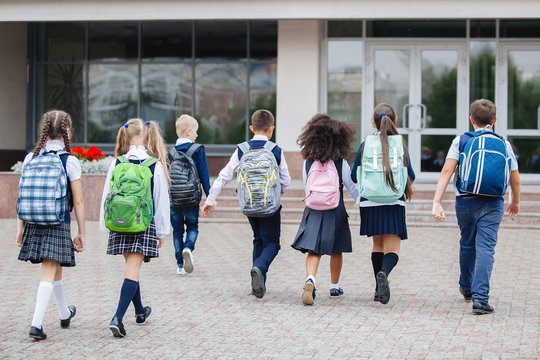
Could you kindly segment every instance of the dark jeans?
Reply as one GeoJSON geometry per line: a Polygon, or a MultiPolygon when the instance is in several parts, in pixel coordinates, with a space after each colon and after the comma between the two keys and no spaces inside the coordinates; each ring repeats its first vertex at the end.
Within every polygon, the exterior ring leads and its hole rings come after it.
{"type": "Polygon", "coordinates": [[[252,228],[254,237],[253,242],[253,266],[257,267],[262,271],[265,280],[270,265],[280,250],[280,243],[281,207],[273,216],[261,218],[259,217],[248,217],[248,219],[252,228]]]}
{"type": "Polygon", "coordinates": [[[173,229],[173,239],[175,251],[175,256],[177,261],[177,265],[183,265],[182,251],[184,248],[188,248],[193,252],[199,231],[198,230],[199,206],[192,207],[180,209],[172,208],[170,210],[170,218],[173,229]],[[186,227],[186,233],[185,244],[183,239],[184,229],[184,224],[186,227]]]}
{"type": "Polygon", "coordinates": [[[466,196],[458,196],[455,203],[457,220],[461,231],[460,248],[460,276],[459,283],[462,288],[472,291],[472,299],[488,302],[490,287],[489,283],[492,271],[499,227],[504,213],[504,201],[503,197],[497,198],[466,196]]]}

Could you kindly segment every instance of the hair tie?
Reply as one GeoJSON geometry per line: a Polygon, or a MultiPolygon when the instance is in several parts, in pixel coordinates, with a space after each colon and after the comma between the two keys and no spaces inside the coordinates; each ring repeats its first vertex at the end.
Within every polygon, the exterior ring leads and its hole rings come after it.
{"type": "Polygon", "coordinates": [[[383,117],[386,116],[387,116],[387,114],[383,112],[380,114],[381,121],[383,117]]]}
{"type": "Polygon", "coordinates": [[[128,128],[129,124],[128,123],[124,123],[123,126],[126,128],[128,128]]]}
{"type": "Polygon", "coordinates": [[[151,124],[149,123],[151,122],[147,121],[146,120],[145,125],[149,126],[151,124]]]}

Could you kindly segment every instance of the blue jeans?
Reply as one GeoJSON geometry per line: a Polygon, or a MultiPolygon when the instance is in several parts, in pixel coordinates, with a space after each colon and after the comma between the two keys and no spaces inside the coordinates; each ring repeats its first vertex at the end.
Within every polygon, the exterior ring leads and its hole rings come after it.
{"type": "Polygon", "coordinates": [[[173,229],[173,239],[175,251],[175,256],[177,261],[177,265],[183,265],[182,252],[184,248],[188,248],[193,252],[199,231],[198,230],[199,206],[196,206],[182,209],[170,208],[170,218],[173,229]],[[184,229],[184,224],[186,227],[186,233],[185,244],[183,239],[184,229]]]}
{"type": "Polygon", "coordinates": [[[455,206],[457,219],[461,231],[460,248],[460,274],[459,285],[466,290],[471,290],[473,299],[485,302],[489,301],[490,279],[494,261],[494,255],[498,232],[504,211],[504,201],[503,197],[495,198],[468,196],[457,196],[455,206]]]}
{"type": "Polygon", "coordinates": [[[269,217],[247,217],[252,228],[254,237],[253,242],[253,251],[252,255],[253,261],[253,265],[259,268],[263,274],[265,280],[270,265],[280,250],[280,236],[281,214],[281,207],[275,214],[269,217]]]}

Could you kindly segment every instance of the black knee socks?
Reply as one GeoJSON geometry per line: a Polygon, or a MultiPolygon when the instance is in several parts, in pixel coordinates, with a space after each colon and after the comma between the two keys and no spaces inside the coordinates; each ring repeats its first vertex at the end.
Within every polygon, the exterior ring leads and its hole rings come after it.
{"type": "Polygon", "coordinates": [[[135,310],[135,314],[145,314],[145,310],[142,304],[142,302],[140,292],[140,284],[141,283],[137,282],[137,288],[133,297],[132,302],[134,306],[135,310]]]}
{"type": "Polygon", "coordinates": [[[372,252],[371,255],[371,259],[374,273],[375,277],[377,273],[381,270],[383,259],[384,253],[382,252],[372,252]]]}
{"type": "Polygon", "coordinates": [[[134,298],[137,291],[139,285],[137,281],[134,281],[130,279],[125,278],[121,289],[120,298],[118,304],[117,310],[115,315],[119,321],[122,321],[126,311],[129,305],[134,298]]]}
{"type": "Polygon", "coordinates": [[[399,259],[399,258],[398,254],[391,252],[384,254],[382,261],[381,271],[382,271],[388,276],[397,263],[399,259]]]}

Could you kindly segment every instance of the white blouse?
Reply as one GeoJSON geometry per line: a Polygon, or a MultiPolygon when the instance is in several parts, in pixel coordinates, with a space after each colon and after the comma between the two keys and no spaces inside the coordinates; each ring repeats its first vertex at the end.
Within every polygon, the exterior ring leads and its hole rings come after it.
{"type": "MultiPolygon", "coordinates": [[[[66,166],[66,172],[70,182],[78,180],[81,178],[81,166],[79,160],[75,156],[71,155],[67,157],[66,166]]],[[[63,142],[59,140],[48,140],[43,148],[47,151],[54,151],[63,150],[65,146],[63,142]]],[[[33,152],[27,154],[23,162],[23,166],[27,164],[32,158],[33,152]]]]}
{"type": "MultiPolygon", "coordinates": [[[[154,218],[156,229],[156,234],[158,238],[162,238],[170,233],[170,204],[167,181],[165,175],[162,164],[158,161],[155,166],[154,175],[154,179],[153,198],[155,211],[154,218]]],[[[100,229],[104,232],[109,233],[109,230],[105,227],[104,214],[104,202],[110,190],[110,180],[112,176],[112,172],[117,162],[113,161],[109,169],[104,186],[100,210],[100,215],[99,219],[100,223],[100,229]]],[[[144,146],[136,146],[132,145],[124,156],[127,158],[134,158],[138,160],[143,160],[150,157],[147,153],[144,146]]]]}

